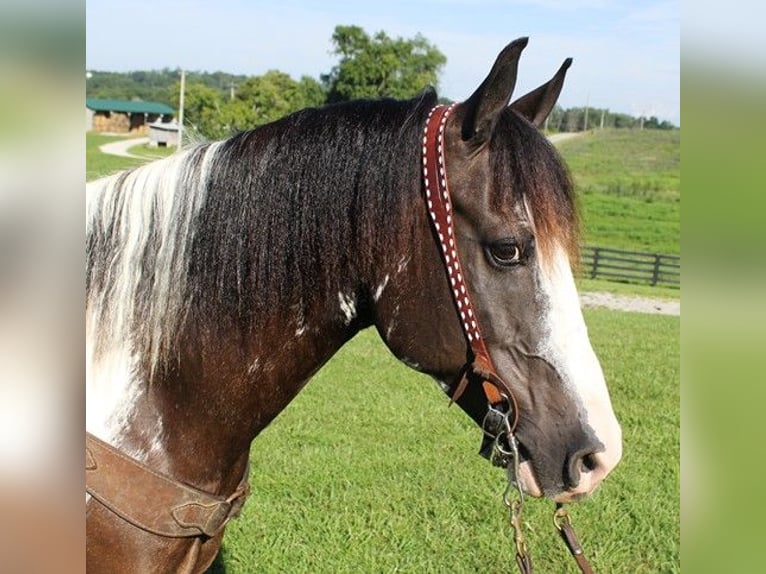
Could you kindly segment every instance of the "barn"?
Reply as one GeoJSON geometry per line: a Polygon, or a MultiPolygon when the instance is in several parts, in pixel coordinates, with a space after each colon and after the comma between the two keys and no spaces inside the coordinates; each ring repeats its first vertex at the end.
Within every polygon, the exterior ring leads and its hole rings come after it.
{"type": "Polygon", "coordinates": [[[169,105],[157,102],[86,98],[86,131],[122,133],[148,133],[150,124],[155,122],[162,123],[167,123],[171,121],[176,113],[169,105]]]}

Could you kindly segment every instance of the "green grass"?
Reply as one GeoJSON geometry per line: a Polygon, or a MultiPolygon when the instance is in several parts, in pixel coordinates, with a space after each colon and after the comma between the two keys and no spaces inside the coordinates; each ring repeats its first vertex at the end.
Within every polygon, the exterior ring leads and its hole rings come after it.
{"type": "Polygon", "coordinates": [[[568,163],[578,189],[618,196],[657,201],[680,202],[680,131],[612,129],[592,131],[560,142],[557,147],[568,163]]]}
{"type": "Polygon", "coordinates": [[[680,131],[638,130],[597,130],[560,142],[557,146],[570,168],[580,200],[583,223],[583,241],[589,244],[631,250],[676,254],[680,253],[680,131]]]}
{"type": "Polygon", "coordinates": [[[176,151],[176,147],[154,147],[144,144],[140,144],[130,147],[128,151],[142,158],[127,158],[102,153],[98,147],[111,142],[135,138],[135,135],[118,136],[101,134],[92,132],[86,132],[86,182],[105,176],[161,158],[167,157],[176,151]]]}
{"type": "MultiPolygon", "coordinates": [[[[476,454],[480,432],[458,408],[447,408],[447,400],[430,379],[408,370],[391,357],[372,331],[366,331],[350,342],[252,445],[252,495],[239,519],[229,524],[221,557],[210,571],[227,573],[274,572],[514,572],[511,536],[501,498],[504,476],[476,454]]],[[[680,572],[679,491],[679,318],[633,314],[597,309],[585,311],[591,337],[609,382],[615,410],[624,428],[624,460],[593,498],[571,507],[573,521],[597,572],[626,573],[680,572]]],[[[537,571],[562,573],[578,571],[550,523],[551,504],[530,499],[525,510],[527,533],[537,571]]]]}
{"type": "Polygon", "coordinates": [[[140,145],[133,146],[128,149],[129,153],[142,157],[149,160],[159,159],[170,156],[176,151],[176,147],[167,147],[151,146],[147,144],[138,144],[140,145]]]}
{"type": "Polygon", "coordinates": [[[102,153],[99,149],[101,145],[112,142],[126,139],[130,139],[136,136],[110,136],[91,132],[86,132],[86,181],[90,181],[128,168],[137,166],[147,162],[146,161],[137,159],[115,156],[102,153]]]}
{"type": "Polygon", "coordinates": [[[582,240],[585,244],[644,252],[675,254],[680,253],[680,204],[675,202],[655,201],[650,202],[640,199],[595,193],[586,190],[580,194],[581,213],[583,222],[582,240]]]}

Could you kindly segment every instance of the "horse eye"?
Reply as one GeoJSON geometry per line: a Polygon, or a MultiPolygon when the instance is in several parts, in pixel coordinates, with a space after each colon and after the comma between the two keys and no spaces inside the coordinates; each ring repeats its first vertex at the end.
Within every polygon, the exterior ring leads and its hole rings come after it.
{"type": "Polygon", "coordinates": [[[488,250],[493,262],[501,266],[512,266],[521,262],[521,251],[519,247],[515,242],[508,240],[502,240],[494,243],[490,245],[488,250]]]}

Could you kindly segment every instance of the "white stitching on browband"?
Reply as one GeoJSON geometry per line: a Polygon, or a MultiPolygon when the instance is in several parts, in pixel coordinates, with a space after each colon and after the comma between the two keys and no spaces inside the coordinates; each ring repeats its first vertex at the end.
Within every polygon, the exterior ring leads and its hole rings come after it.
{"type": "Polygon", "coordinates": [[[454,240],[454,230],[451,201],[447,186],[444,156],[444,132],[447,120],[454,106],[454,103],[444,113],[440,120],[437,138],[437,158],[439,179],[437,184],[442,188],[436,190],[436,197],[441,196],[442,204],[445,213],[447,244],[435,211],[428,176],[428,130],[431,118],[439,106],[434,107],[429,113],[424,133],[422,150],[423,158],[424,174],[428,211],[437,234],[445,261],[454,297],[460,311],[460,316],[469,342],[481,338],[464,282],[454,240]]]}

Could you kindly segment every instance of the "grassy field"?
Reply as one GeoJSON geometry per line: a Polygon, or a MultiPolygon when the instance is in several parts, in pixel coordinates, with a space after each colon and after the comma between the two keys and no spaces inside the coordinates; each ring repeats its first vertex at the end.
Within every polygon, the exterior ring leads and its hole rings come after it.
{"type": "Polygon", "coordinates": [[[135,135],[124,136],[105,135],[89,132],[86,135],[86,180],[90,181],[128,168],[137,166],[152,160],[165,157],[173,152],[175,148],[158,148],[140,144],[129,149],[131,154],[145,156],[141,159],[121,157],[102,153],[99,149],[100,145],[122,140],[135,138],[135,135]]]}
{"type": "MultiPolygon", "coordinates": [[[[346,346],[252,445],[252,496],[239,519],[229,525],[222,555],[210,571],[214,573],[286,572],[339,573],[414,572],[513,572],[512,542],[501,498],[504,476],[476,454],[481,433],[458,408],[447,408],[447,400],[431,380],[400,365],[384,348],[375,334],[366,330],[346,346]]],[[[624,573],[680,572],[679,491],[679,318],[633,314],[604,310],[587,310],[586,321],[609,382],[615,410],[623,426],[625,453],[621,464],[593,498],[572,507],[573,521],[597,572],[624,573]]],[[[530,499],[525,511],[527,533],[537,571],[562,573],[578,571],[550,523],[551,504],[530,499]]]]}
{"type": "Polygon", "coordinates": [[[560,142],[557,146],[570,168],[580,199],[584,228],[583,242],[593,245],[659,253],[680,254],[680,131],[638,130],[604,130],[591,132],[560,142]]]}

